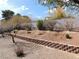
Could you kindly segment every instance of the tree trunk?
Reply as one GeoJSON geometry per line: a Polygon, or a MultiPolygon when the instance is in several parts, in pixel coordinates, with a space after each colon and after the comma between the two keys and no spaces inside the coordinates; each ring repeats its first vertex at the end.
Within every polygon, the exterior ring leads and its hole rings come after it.
{"type": "Polygon", "coordinates": [[[14,44],[15,43],[14,36],[12,36],[12,40],[14,44]]]}
{"type": "Polygon", "coordinates": [[[10,34],[12,38],[12,41],[15,45],[16,43],[14,39],[14,36],[10,34]]]}

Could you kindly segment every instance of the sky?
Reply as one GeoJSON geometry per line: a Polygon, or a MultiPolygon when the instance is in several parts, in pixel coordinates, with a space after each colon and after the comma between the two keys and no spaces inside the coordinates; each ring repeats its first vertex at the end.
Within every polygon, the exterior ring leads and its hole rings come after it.
{"type": "MultiPolygon", "coordinates": [[[[31,17],[32,19],[37,19],[38,18],[40,19],[40,18],[43,18],[48,15],[48,8],[44,6],[43,6],[42,5],[38,3],[38,0],[0,0],[0,20],[2,18],[2,15],[1,14],[2,14],[2,10],[11,10],[15,12],[15,14],[20,13],[20,14],[25,16],[25,15],[31,17]]],[[[65,8],[66,13],[72,14],[71,15],[76,15],[78,13],[75,11],[74,13],[70,9],[67,8],[65,8]],[[75,13],[75,14],[74,14],[75,13]]],[[[55,9],[49,11],[53,14],[53,13],[55,9]]]]}
{"type": "Polygon", "coordinates": [[[15,12],[16,14],[19,13],[22,15],[27,15],[34,18],[41,18],[45,17],[48,13],[47,12],[48,8],[39,4],[37,0],[0,0],[0,17],[1,19],[2,15],[1,17],[2,12],[1,11],[4,10],[11,10],[15,12]]]}

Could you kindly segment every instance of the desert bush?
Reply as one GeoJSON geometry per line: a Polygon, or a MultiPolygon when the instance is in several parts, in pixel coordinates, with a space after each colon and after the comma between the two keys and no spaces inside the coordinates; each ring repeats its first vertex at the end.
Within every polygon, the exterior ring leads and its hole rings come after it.
{"type": "Polygon", "coordinates": [[[72,37],[68,34],[66,34],[66,38],[68,39],[72,39],[72,37]]]}
{"type": "Polygon", "coordinates": [[[24,28],[25,27],[20,25],[22,24],[17,24],[15,27],[15,29],[19,30],[23,30],[24,28]]]}
{"type": "Polygon", "coordinates": [[[15,50],[17,57],[24,57],[25,55],[25,54],[22,48],[21,47],[17,47],[16,52],[15,50]]]}
{"type": "Polygon", "coordinates": [[[30,31],[30,29],[31,31],[33,26],[30,22],[29,24],[25,25],[26,30],[30,31]]]}
{"type": "Polygon", "coordinates": [[[43,25],[45,29],[45,30],[49,30],[53,31],[54,29],[55,24],[56,26],[56,21],[54,20],[45,20],[43,25]]]}
{"type": "Polygon", "coordinates": [[[29,31],[32,30],[32,24],[30,23],[28,24],[23,24],[25,25],[21,24],[17,24],[15,27],[15,29],[20,30],[25,30],[29,31]]]}
{"type": "Polygon", "coordinates": [[[65,24],[64,25],[65,29],[69,31],[73,31],[74,26],[75,24],[74,23],[74,19],[72,18],[68,18],[70,19],[64,20],[65,24]]]}
{"type": "Polygon", "coordinates": [[[44,30],[43,24],[43,20],[38,20],[37,23],[37,28],[40,30],[44,30]]]}

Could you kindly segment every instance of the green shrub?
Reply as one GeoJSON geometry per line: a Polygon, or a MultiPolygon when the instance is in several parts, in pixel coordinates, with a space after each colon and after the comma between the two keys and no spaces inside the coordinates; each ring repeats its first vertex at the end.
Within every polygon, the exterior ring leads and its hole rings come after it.
{"type": "Polygon", "coordinates": [[[37,22],[37,26],[39,30],[44,30],[43,24],[43,20],[38,20],[37,22]]]}

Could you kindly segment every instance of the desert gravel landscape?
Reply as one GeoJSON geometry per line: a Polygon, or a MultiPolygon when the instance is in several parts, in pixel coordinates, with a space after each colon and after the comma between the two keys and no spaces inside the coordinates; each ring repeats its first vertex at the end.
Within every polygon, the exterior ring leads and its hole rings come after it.
{"type": "Polygon", "coordinates": [[[26,31],[20,30],[22,31],[18,31],[17,34],[17,35],[25,37],[33,38],[41,40],[50,41],[55,42],[53,41],[58,42],[64,44],[76,46],[79,46],[79,32],[76,32],[70,31],[69,34],[72,38],[73,39],[68,39],[67,40],[66,35],[68,31],[57,32],[53,31],[44,31],[36,30],[30,31],[26,31]],[[28,33],[29,32],[31,33],[28,33]]]}
{"type": "Polygon", "coordinates": [[[0,0],[0,59],[79,59],[79,0],[0,0]]]}
{"type": "Polygon", "coordinates": [[[15,42],[16,41],[18,46],[22,48],[25,54],[25,56],[23,57],[17,57],[15,51],[16,51],[16,47],[15,44],[12,43],[11,37],[7,36],[9,37],[7,37],[2,38],[1,36],[0,41],[0,59],[79,59],[79,54],[67,53],[69,52],[62,51],[55,49],[44,46],[29,42],[21,40],[17,38],[15,38],[15,42]]]}

